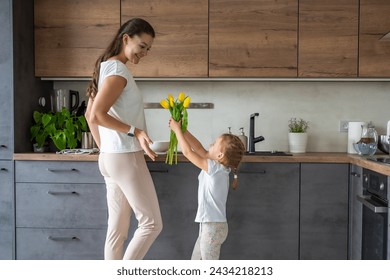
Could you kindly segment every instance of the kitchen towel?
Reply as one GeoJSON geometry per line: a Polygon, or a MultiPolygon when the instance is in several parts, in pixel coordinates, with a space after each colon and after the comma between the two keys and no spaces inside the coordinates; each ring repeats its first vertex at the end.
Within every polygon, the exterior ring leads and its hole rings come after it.
{"type": "Polygon", "coordinates": [[[359,141],[361,137],[362,130],[362,126],[366,124],[366,122],[349,122],[348,127],[348,153],[351,154],[357,154],[353,146],[353,143],[355,143],[359,141]]]}

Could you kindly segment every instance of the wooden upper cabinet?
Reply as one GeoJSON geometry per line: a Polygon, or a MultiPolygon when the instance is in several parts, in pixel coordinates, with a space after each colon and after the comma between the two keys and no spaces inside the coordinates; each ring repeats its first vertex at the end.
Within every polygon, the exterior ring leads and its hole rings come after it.
{"type": "Polygon", "coordinates": [[[209,27],[209,77],[297,77],[297,54],[298,0],[210,0],[209,27]]]}
{"type": "Polygon", "coordinates": [[[360,26],[359,49],[359,77],[386,77],[386,78],[390,77],[390,38],[387,40],[379,40],[390,31],[390,0],[360,0],[360,26]]]}
{"type": "Polygon", "coordinates": [[[152,25],[156,32],[156,36],[150,52],[136,65],[127,64],[134,76],[141,77],[208,77],[208,0],[163,0],[159,1],[153,0],[121,0],[121,24],[133,17],[139,17],[145,19],[152,25]]]}
{"type": "Polygon", "coordinates": [[[390,0],[194,0],[80,0],[34,0],[35,59],[35,75],[39,77],[91,77],[95,62],[111,41],[121,24],[133,17],[141,17],[150,22],[156,31],[156,36],[150,52],[137,65],[127,64],[135,77],[172,78],[236,77],[241,78],[341,78],[390,78],[390,40],[379,40],[390,31],[390,0]]]}
{"type": "Polygon", "coordinates": [[[80,0],[34,0],[35,24],[35,75],[41,77],[91,77],[93,72],[94,65],[97,59],[102,53],[112,39],[120,25],[120,4],[119,0],[114,1],[98,0],[78,1],[80,0]]]}
{"type": "Polygon", "coordinates": [[[358,45],[358,20],[359,0],[299,0],[299,34],[298,77],[357,77],[358,45]]]}

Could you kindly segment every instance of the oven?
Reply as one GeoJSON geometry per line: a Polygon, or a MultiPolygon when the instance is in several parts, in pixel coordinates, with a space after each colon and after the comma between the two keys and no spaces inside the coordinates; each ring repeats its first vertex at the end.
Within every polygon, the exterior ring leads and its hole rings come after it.
{"type": "Polygon", "coordinates": [[[363,195],[358,195],[357,197],[358,201],[362,203],[362,233],[361,252],[363,260],[385,260],[390,259],[390,252],[389,248],[390,244],[389,239],[389,207],[388,203],[389,199],[388,182],[388,176],[367,169],[363,169],[363,195]]]}

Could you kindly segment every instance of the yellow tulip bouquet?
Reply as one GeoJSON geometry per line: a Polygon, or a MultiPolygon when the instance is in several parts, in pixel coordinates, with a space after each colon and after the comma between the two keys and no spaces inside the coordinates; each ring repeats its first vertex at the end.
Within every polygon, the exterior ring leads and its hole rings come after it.
{"type": "MultiPolygon", "coordinates": [[[[188,123],[188,116],[186,108],[188,108],[190,101],[190,96],[185,96],[184,92],[180,92],[176,100],[174,98],[170,93],[166,99],[161,100],[160,105],[164,108],[169,110],[172,117],[175,121],[181,121],[181,128],[184,133],[187,129],[188,123]]],[[[166,159],[166,163],[172,165],[174,158],[177,165],[177,153],[178,141],[175,133],[171,129],[170,134],[170,141],[166,159]]]]}

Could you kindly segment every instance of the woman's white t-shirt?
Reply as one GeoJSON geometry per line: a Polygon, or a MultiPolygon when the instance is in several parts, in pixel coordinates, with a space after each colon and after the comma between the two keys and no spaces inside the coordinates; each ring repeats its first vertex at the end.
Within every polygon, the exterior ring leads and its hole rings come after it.
{"type": "Polygon", "coordinates": [[[230,169],[215,161],[208,159],[208,173],[202,170],[198,177],[199,182],[198,193],[198,209],[195,222],[226,222],[226,205],[229,188],[229,177],[230,169]]]}
{"type": "MultiPolygon", "coordinates": [[[[143,96],[136,84],[132,75],[125,64],[117,60],[109,60],[101,63],[98,89],[101,87],[105,79],[110,76],[120,76],[126,79],[127,83],[121,94],[109,110],[108,114],[124,123],[135,127],[142,130],[146,130],[143,102],[143,96]]],[[[133,152],[142,150],[138,140],[134,137],[129,137],[126,133],[122,133],[99,125],[100,142],[101,140],[100,150],[101,152],[110,153],[118,153],[133,152]]]]}

